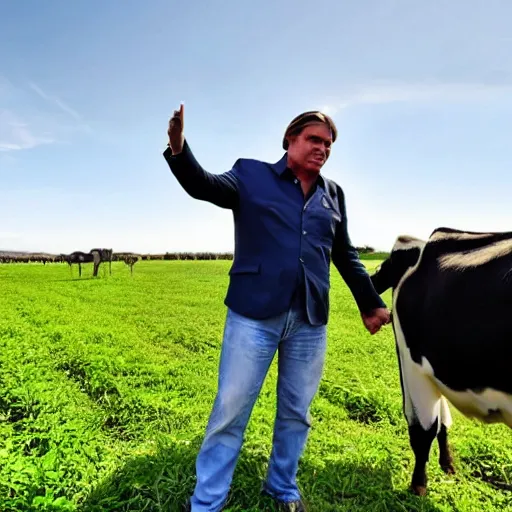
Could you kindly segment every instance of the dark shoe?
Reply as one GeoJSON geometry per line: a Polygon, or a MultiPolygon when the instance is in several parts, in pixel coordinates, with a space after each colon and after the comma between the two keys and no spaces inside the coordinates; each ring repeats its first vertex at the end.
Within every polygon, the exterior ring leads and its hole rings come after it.
{"type": "Polygon", "coordinates": [[[276,500],[275,500],[278,505],[278,509],[279,511],[288,512],[306,512],[306,509],[304,504],[302,500],[298,500],[290,502],[284,502],[276,500]]]}
{"type": "Polygon", "coordinates": [[[306,512],[306,507],[302,500],[297,500],[290,502],[286,502],[279,500],[274,497],[268,492],[263,488],[261,494],[268,497],[272,499],[276,505],[279,512],[306,512]]]}

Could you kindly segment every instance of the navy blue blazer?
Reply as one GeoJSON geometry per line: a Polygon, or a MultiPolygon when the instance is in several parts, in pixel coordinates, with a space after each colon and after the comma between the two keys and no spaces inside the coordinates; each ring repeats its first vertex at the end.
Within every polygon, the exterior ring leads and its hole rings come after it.
{"type": "Polygon", "coordinates": [[[313,193],[305,199],[299,182],[287,166],[287,154],[274,164],[251,159],[238,159],[231,170],[220,174],[207,173],[196,160],[186,140],[182,152],[175,156],[168,147],[163,154],[172,172],[185,191],[192,197],[233,211],[235,231],[234,259],[230,271],[229,285],[225,299],[225,305],[240,314],[258,319],[263,319],[287,311],[299,284],[303,286],[307,314],[310,323],[314,325],[326,324],[329,316],[330,266],[331,260],[350,290],[361,312],[367,313],[376,308],[387,307],[375,290],[369,276],[349,238],[344,194],[339,185],[320,175],[313,193]]]}

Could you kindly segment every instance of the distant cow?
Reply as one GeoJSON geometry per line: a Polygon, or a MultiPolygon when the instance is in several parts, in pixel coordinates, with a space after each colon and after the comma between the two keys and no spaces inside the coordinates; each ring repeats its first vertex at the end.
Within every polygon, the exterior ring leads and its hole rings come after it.
{"type": "Polygon", "coordinates": [[[78,264],[79,268],[79,276],[81,277],[82,270],[81,265],[83,263],[94,263],[93,270],[93,277],[97,277],[100,264],[105,261],[109,262],[111,276],[111,265],[113,254],[112,249],[94,248],[88,253],[76,251],[68,255],[63,255],[64,260],[71,266],[73,264],[78,264]]]}
{"type": "Polygon", "coordinates": [[[95,248],[91,249],[90,253],[97,255],[94,260],[93,276],[97,276],[100,263],[109,261],[109,272],[111,276],[112,274],[111,266],[113,255],[113,250],[104,248],[95,248]]]}
{"type": "Polygon", "coordinates": [[[432,442],[437,437],[440,450],[440,465],[445,472],[452,474],[454,470],[447,439],[447,430],[452,420],[446,399],[465,415],[487,423],[503,423],[512,428],[512,374],[510,368],[512,355],[512,233],[486,233],[466,232],[445,228],[440,228],[434,231],[427,242],[410,237],[399,237],[388,258],[371,278],[378,294],[393,288],[393,325],[399,362],[404,412],[408,422],[410,443],[415,455],[415,466],[412,478],[412,490],[419,495],[425,494],[427,486],[426,466],[432,442]]]}
{"type": "Polygon", "coordinates": [[[74,264],[78,264],[79,270],[79,276],[81,277],[82,270],[81,263],[89,263],[94,262],[96,266],[96,264],[100,258],[98,252],[92,253],[87,253],[80,251],[76,251],[65,257],[67,262],[70,267],[74,264]]]}

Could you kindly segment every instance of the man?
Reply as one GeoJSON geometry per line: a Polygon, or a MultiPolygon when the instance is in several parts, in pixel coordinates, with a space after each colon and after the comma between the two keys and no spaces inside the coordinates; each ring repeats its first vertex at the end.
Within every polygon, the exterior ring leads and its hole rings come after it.
{"type": "Polygon", "coordinates": [[[192,197],[233,211],[235,227],[235,251],[225,303],[228,308],[219,367],[218,390],[206,430],[206,434],[196,462],[197,483],[189,505],[193,512],[220,511],[226,501],[243,440],[244,431],[274,355],[278,351],[278,374],[277,407],[271,456],[263,491],[275,499],[281,510],[306,511],[296,481],[298,464],[310,427],[309,407],[317,391],[323,369],[329,306],[329,272],[331,259],[350,289],[359,308],[366,328],[373,334],[389,321],[389,311],[373,287],[347,232],[347,218],[343,191],[338,185],[320,174],[338,134],[332,119],[317,111],[306,112],[296,117],[287,128],[283,141],[284,156],[275,164],[247,159],[238,159],[232,169],[222,174],[212,174],[205,171],[195,159],[184,136],[184,109],[182,104],[170,120],[168,130],[169,142],[164,154],[172,172],[185,191],[192,197]]]}

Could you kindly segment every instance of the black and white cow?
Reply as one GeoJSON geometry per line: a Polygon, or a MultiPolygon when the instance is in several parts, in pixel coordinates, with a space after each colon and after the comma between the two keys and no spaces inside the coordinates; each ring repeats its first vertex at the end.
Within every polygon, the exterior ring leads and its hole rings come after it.
{"type": "Polygon", "coordinates": [[[447,430],[452,420],[447,400],[463,414],[486,423],[503,423],[512,428],[512,373],[510,369],[512,356],[512,232],[494,233],[467,232],[446,228],[435,229],[427,242],[406,236],[398,237],[389,257],[371,278],[378,294],[393,288],[393,325],[400,370],[404,413],[408,422],[410,443],[415,456],[415,466],[412,478],[412,491],[420,495],[425,494],[427,485],[426,465],[433,440],[437,437],[440,450],[440,465],[447,474],[454,472],[447,436],[447,430]]]}
{"type": "Polygon", "coordinates": [[[85,253],[81,251],[75,251],[70,254],[66,256],[66,260],[71,270],[72,264],[78,264],[79,270],[79,275],[81,278],[82,270],[82,264],[87,263],[94,262],[96,263],[99,259],[99,253],[85,253]]]}

